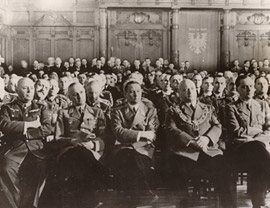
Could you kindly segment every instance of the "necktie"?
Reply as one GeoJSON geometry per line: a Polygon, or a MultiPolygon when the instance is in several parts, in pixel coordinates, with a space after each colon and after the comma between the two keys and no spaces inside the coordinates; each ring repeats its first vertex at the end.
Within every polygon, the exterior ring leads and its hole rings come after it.
{"type": "Polygon", "coordinates": [[[84,109],[81,107],[80,106],[79,111],[81,115],[80,119],[80,123],[83,123],[84,113],[84,109]]]}
{"type": "Polygon", "coordinates": [[[195,111],[195,107],[191,104],[190,103],[190,108],[194,111],[195,111]]]}
{"type": "Polygon", "coordinates": [[[81,106],[79,110],[79,111],[82,116],[84,114],[84,110],[81,106]]]}
{"type": "Polygon", "coordinates": [[[134,106],[132,109],[134,113],[135,115],[136,113],[136,108],[134,106]]]}

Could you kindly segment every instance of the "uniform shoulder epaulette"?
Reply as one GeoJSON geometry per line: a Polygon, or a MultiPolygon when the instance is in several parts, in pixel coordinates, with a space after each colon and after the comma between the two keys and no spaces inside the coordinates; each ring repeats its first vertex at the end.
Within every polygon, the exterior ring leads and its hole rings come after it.
{"type": "Polygon", "coordinates": [[[66,96],[61,94],[58,94],[56,98],[59,99],[65,100],[68,101],[70,99],[66,96]]]}
{"type": "Polygon", "coordinates": [[[124,99],[123,98],[123,102],[120,102],[115,105],[113,109],[118,110],[122,109],[123,108],[124,108],[127,103],[128,102],[124,99]]]}
{"type": "Polygon", "coordinates": [[[35,104],[37,104],[39,106],[43,106],[47,107],[48,105],[48,103],[44,100],[39,101],[35,100],[34,99],[35,104]]]}
{"type": "Polygon", "coordinates": [[[142,100],[141,100],[146,106],[150,108],[154,108],[154,106],[153,102],[146,98],[142,98],[142,100]]]}
{"type": "Polygon", "coordinates": [[[110,101],[102,98],[100,98],[100,102],[106,105],[110,106],[111,105],[110,101]]]}
{"type": "Polygon", "coordinates": [[[120,98],[116,100],[114,106],[115,107],[117,107],[124,103],[125,103],[128,101],[124,98],[120,98]]]}

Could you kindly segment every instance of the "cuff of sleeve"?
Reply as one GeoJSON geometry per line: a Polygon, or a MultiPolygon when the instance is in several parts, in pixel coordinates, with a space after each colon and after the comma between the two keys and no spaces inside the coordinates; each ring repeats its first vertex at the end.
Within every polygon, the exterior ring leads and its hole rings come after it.
{"type": "Polygon", "coordinates": [[[186,145],[186,147],[190,147],[189,146],[191,143],[191,139],[186,145]]]}
{"type": "Polygon", "coordinates": [[[24,121],[24,126],[23,135],[26,135],[27,133],[28,126],[26,121],[25,123],[24,121]]]}
{"type": "Polygon", "coordinates": [[[139,131],[137,135],[136,141],[138,142],[140,140],[141,136],[141,131],[139,131]]]}
{"type": "Polygon", "coordinates": [[[213,146],[213,143],[210,137],[208,136],[206,136],[209,140],[208,146],[213,146]]]}

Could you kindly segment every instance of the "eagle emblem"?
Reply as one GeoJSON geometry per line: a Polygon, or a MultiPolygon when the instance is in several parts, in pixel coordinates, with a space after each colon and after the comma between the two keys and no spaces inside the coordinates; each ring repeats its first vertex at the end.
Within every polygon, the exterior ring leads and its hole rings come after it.
{"type": "Polygon", "coordinates": [[[207,45],[207,36],[208,38],[207,29],[205,28],[189,28],[188,39],[189,48],[197,55],[201,53],[206,49],[207,45]]]}

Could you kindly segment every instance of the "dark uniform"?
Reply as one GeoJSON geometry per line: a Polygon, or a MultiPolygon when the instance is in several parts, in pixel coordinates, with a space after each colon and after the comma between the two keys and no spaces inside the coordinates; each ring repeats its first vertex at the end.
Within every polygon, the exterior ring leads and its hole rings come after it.
{"type": "Polygon", "coordinates": [[[0,99],[0,107],[5,104],[11,103],[12,102],[17,98],[17,94],[14,94],[6,92],[5,93],[3,97],[1,101],[0,99]]]}
{"type": "Polygon", "coordinates": [[[50,105],[52,109],[53,112],[57,112],[59,110],[67,108],[70,104],[71,102],[67,97],[61,94],[58,94],[57,96],[52,99],[48,97],[46,99],[50,105]]]}
{"type": "Polygon", "coordinates": [[[153,106],[152,102],[142,100],[136,112],[133,111],[129,106],[128,102],[124,102],[112,111],[112,129],[116,138],[115,154],[114,159],[114,166],[119,189],[130,190],[151,190],[151,182],[153,175],[153,163],[152,158],[154,149],[153,145],[140,140],[144,138],[137,138],[140,131],[156,131],[159,125],[156,109],[153,106]]]}
{"type": "Polygon", "coordinates": [[[199,102],[196,103],[195,109],[182,101],[181,103],[170,108],[171,109],[167,112],[166,123],[168,131],[168,148],[172,153],[172,160],[167,162],[172,162],[172,167],[174,174],[172,187],[186,189],[186,185],[189,178],[196,170],[203,171],[214,183],[217,191],[221,197],[221,201],[223,204],[232,203],[232,196],[230,190],[230,173],[228,168],[222,155],[222,151],[218,147],[218,143],[221,132],[221,126],[215,115],[213,107],[209,105],[199,102]],[[194,140],[200,136],[205,136],[209,138],[210,142],[209,142],[207,151],[200,150],[190,145],[190,141],[194,140]]]}
{"type": "Polygon", "coordinates": [[[251,98],[250,102],[245,102],[240,99],[226,106],[227,128],[231,130],[229,131],[230,145],[232,164],[236,170],[244,170],[248,172],[249,178],[249,185],[253,206],[258,207],[264,205],[266,187],[269,180],[270,166],[266,164],[270,164],[269,144],[270,128],[270,112],[268,104],[264,101],[257,101],[251,98]]]}
{"type": "Polygon", "coordinates": [[[104,183],[105,183],[104,178],[106,178],[106,172],[104,167],[99,160],[103,154],[105,137],[105,129],[106,123],[104,115],[101,109],[91,107],[86,104],[82,112],[75,106],[60,110],[55,131],[55,139],[62,144],[62,148],[58,157],[57,173],[58,183],[62,192],[67,193],[67,192],[81,194],[81,197],[75,197],[76,203],[80,203],[83,202],[83,194],[88,193],[92,193],[104,183]],[[81,144],[88,141],[92,141],[94,145],[93,149],[88,149],[81,144]]]}
{"type": "Polygon", "coordinates": [[[157,108],[157,112],[160,124],[157,133],[156,147],[159,149],[164,150],[166,147],[165,142],[166,144],[166,133],[165,128],[166,130],[165,122],[165,118],[167,110],[172,106],[178,102],[178,96],[174,92],[169,95],[166,95],[162,90],[158,90],[156,91],[152,91],[148,93],[146,97],[150,99],[153,103],[156,108],[157,108]]]}
{"type": "Polygon", "coordinates": [[[115,139],[114,141],[111,129],[111,105],[109,101],[105,99],[99,98],[93,103],[92,103],[88,100],[87,99],[87,104],[92,107],[97,108],[102,110],[106,120],[106,131],[105,129],[106,135],[106,148],[108,148],[112,146],[115,142],[115,139]]]}
{"type": "Polygon", "coordinates": [[[39,104],[32,102],[30,106],[25,106],[18,100],[17,100],[9,104],[2,106],[0,115],[0,130],[4,133],[4,137],[2,139],[6,144],[1,148],[0,165],[0,183],[9,202],[13,208],[20,207],[28,207],[37,206],[38,200],[42,190],[40,188],[45,177],[44,175],[45,167],[45,160],[46,155],[43,151],[44,144],[43,143],[43,138],[51,133],[51,112],[46,109],[44,105],[39,104]],[[38,116],[40,119],[41,127],[35,129],[33,128],[28,129],[24,135],[24,126],[26,121],[33,121],[37,119],[38,116]]]}

